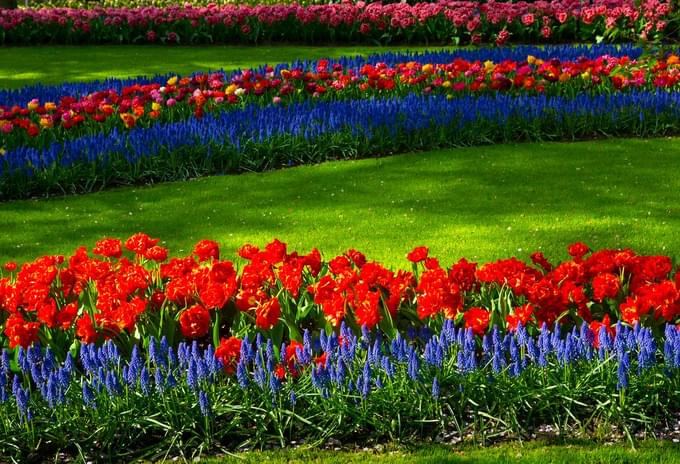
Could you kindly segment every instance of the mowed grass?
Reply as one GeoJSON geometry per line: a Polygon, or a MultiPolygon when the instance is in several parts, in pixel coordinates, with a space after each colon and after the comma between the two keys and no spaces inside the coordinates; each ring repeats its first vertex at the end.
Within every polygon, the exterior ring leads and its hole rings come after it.
{"type": "Polygon", "coordinates": [[[635,449],[625,444],[603,444],[588,442],[576,442],[568,444],[548,444],[541,441],[529,442],[523,444],[513,443],[487,447],[448,447],[440,445],[421,446],[410,449],[406,448],[385,449],[379,452],[345,452],[288,450],[241,453],[234,457],[216,458],[203,461],[210,464],[235,463],[314,463],[337,464],[368,463],[413,464],[498,464],[513,463],[542,464],[611,464],[618,463],[647,464],[676,463],[680,462],[680,447],[675,443],[650,441],[641,442],[635,449]]]}
{"type": "Polygon", "coordinates": [[[24,261],[45,254],[69,254],[79,245],[91,246],[105,235],[124,238],[140,230],[162,239],[174,255],[189,254],[195,241],[209,237],[222,243],[225,257],[234,257],[236,248],[247,242],[261,245],[276,237],[303,253],[316,246],[328,257],[354,247],[393,267],[406,265],[405,254],[414,246],[424,244],[447,265],[462,256],[481,262],[514,255],[526,258],[532,251],[542,250],[551,258],[565,258],[565,246],[580,239],[593,247],[631,247],[640,252],[674,254],[680,251],[680,144],[678,139],[625,140],[567,143],[547,143],[504,145],[433,151],[378,159],[326,163],[271,172],[205,178],[193,181],[142,187],[116,189],[88,195],[0,204],[0,261],[24,261]]]}
{"type": "Polygon", "coordinates": [[[129,46],[46,46],[24,47],[0,47],[0,88],[14,88],[38,83],[55,84],[70,81],[90,81],[115,77],[119,78],[170,73],[188,74],[197,71],[242,69],[255,67],[265,63],[273,64],[290,62],[296,60],[308,60],[408,50],[423,51],[429,47],[384,47],[356,46],[322,47],[300,46],[195,46],[129,46]]]}

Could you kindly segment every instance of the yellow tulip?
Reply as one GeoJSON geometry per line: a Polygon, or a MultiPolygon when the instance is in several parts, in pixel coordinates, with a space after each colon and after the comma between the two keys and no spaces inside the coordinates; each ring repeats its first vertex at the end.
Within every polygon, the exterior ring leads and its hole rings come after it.
{"type": "Polygon", "coordinates": [[[6,154],[6,150],[4,148],[0,148],[0,156],[4,156],[6,154]]]}
{"type": "Polygon", "coordinates": [[[178,81],[178,77],[176,76],[175,76],[167,80],[167,85],[172,86],[176,85],[178,81]]]}
{"type": "Polygon", "coordinates": [[[429,74],[433,72],[434,68],[434,66],[433,65],[428,63],[422,66],[422,72],[425,73],[429,74]]]}
{"type": "Polygon", "coordinates": [[[233,95],[237,88],[237,85],[235,84],[230,84],[225,90],[225,94],[228,95],[233,95]]]}
{"type": "Polygon", "coordinates": [[[153,102],[151,106],[153,111],[160,111],[161,107],[162,106],[158,103],[156,102],[153,102]]]}
{"type": "Polygon", "coordinates": [[[527,63],[530,64],[535,64],[537,59],[536,58],[536,57],[532,55],[528,55],[527,59],[527,63]]]}
{"type": "Polygon", "coordinates": [[[490,60],[488,60],[484,62],[484,67],[486,71],[489,71],[495,67],[494,62],[490,60]]]}

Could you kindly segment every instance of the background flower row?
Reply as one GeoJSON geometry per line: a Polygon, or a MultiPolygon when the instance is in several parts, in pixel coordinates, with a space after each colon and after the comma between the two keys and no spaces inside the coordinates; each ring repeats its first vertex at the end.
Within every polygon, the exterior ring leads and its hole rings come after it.
{"type": "Polygon", "coordinates": [[[587,6],[576,0],[525,3],[490,2],[486,3],[446,0],[435,3],[366,4],[362,2],[311,6],[289,5],[228,6],[146,8],[36,9],[0,10],[0,43],[165,43],[169,44],[186,43],[289,41],[312,43],[341,42],[473,43],[494,42],[499,45],[511,40],[522,41],[622,41],[640,39],[659,39],[672,37],[676,30],[668,26],[677,17],[670,2],[659,0],[614,0],[587,6]]]}
{"type": "Polygon", "coordinates": [[[673,54],[659,57],[647,55],[634,59],[619,52],[619,56],[605,55],[578,58],[573,60],[545,59],[530,54],[519,60],[467,60],[457,57],[448,62],[435,63],[410,60],[391,64],[383,62],[367,63],[356,69],[322,59],[311,66],[267,66],[260,70],[249,70],[227,74],[219,72],[182,77],[174,76],[163,82],[134,83],[115,89],[106,84],[85,95],[62,94],[49,101],[42,100],[37,96],[44,93],[39,90],[26,103],[0,106],[0,130],[5,150],[21,146],[45,147],[54,142],[87,134],[108,133],[115,127],[129,129],[138,125],[147,127],[158,122],[176,122],[192,117],[200,118],[207,112],[218,112],[251,104],[278,105],[310,100],[322,101],[397,96],[413,93],[424,94],[443,94],[450,98],[469,95],[482,95],[498,93],[571,96],[582,94],[605,94],[633,90],[675,89],[680,79],[680,58],[673,54]]]}

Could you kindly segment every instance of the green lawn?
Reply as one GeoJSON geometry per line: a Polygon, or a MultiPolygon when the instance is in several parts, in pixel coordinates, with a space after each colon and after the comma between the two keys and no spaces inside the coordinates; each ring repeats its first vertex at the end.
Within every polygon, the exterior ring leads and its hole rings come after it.
{"type": "Polygon", "coordinates": [[[412,464],[492,464],[515,463],[540,464],[562,463],[567,464],[600,464],[629,463],[633,464],[664,463],[680,463],[680,447],[674,443],[650,441],[643,442],[635,449],[623,444],[606,445],[587,442],[575,442],[571,444],[551,445],[538,441],[521,444],[513,443],[483,448],[466,446],[451,448],[437,445],[429,446],[420,446],[412,449],[404,448],[387,448],[380,452],[344,452],[288,450],[278,451],[242,453],[234,457],[211,459],[204,461],[211,464],[224,463],[314,463],[337,464],[367,463],[412,464]]]}
{"type": "Polygon", "coordinates": [[[273,172],[207,178],[183,183],[171,183],[143,188],[123,188],[89,195],[0,204],[0,260],[24,260],[46,253],[70,253],[79,245],[90,245],[107,234],[122,237],[141,230],[167,241],[173,253],[188,253],[197,239],[212,238],[223,244],[228,255],[245,242],[262,244],[276,236],[302,252],[316,246],[328,255],[355,247],[393,266],[406,266],[404,254],[416,245],[427,244],[446,264],[461,256],[483,261],[513,255],[525,256],[539,248],[552,257],[564,257],[566,244],[580,239],[595,247],[633,247],[640,252],[673,254],[680,250],[680,204],[677,200],[680,189],[680,145],[677,139],[632,140],[506,145],[447,150],[349,162],[334,162],[273,172]]]}
{"type": "MultiPolygon", "coordinates": [[[[446,150],[350,162],[335,162],[271,172],[207,178],[189,182],[112,190],[84,196],[0,203],[0,261],[24,261],[43,254],[70,253],[79,245],[90,245],[103,236],[125,237],[140,230],[163,239],[175,255],[187,253],[198,239],[213,238],[223,245],[226,257],[235,257],[234,249],[246,242],[262,244],[276,236],[303,252],[316,245],[328,256],[355,247],[392,266],[407,266],[403,255],[413,247],[425,243],[446,265],[461,256],[481,261],[516,255],[523,257],[540,248],[551,258],[562,258],[567,244],[580,239],[595,247],[632,247],[641,252],[674,254],[680,250],[680,139],[658,139],[505,145],[446,150]]],[[[0,48],[0,87],[171,72],[185,73],[203,69],[249,67],[254,65],[378,51],[386,48],[260,47],[99,47],[0,48]]],[[[516,443],[490,448],[428,446],[412,448],[390,448],[384,453],[336,453],[292,450],[241,454],[236,458],[215,459],[208,462],[449,463],[632,463],[639,464],[680,462],[680,451],[673,443],[648,441],[635,450],[623,445],[608,446],[591,443],[546,446],[542,441],[522,446],[516,443]]]]}
{"type": "MultiPolygon", "coordinates": [[[[172,72],[183,74],[203,70],[246,68],[257,66],[264,63],[273,64],[302,59],[337,58],[343,56],[363,55],[388,51],[407,50],[403,47],[369,47],[363,46],[347,47],[274,46],[260,47],[238,46],[185,47],[150,46],[72,46],[0,47],[0,88],[14,88],[37,83],[52,84],[70,81],[84,81],[110,78],[160,74],[172,72]]],[[[428,47],[413,47],[409,50],[424,50],[428,47]]]]}

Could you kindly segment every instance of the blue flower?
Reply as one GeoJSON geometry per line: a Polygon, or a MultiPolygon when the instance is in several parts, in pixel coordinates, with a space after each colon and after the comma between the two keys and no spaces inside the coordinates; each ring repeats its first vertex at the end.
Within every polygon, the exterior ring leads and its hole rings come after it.
{"type": "Polygon", "coordinates": [[[432,391],[432,397],[436,399],[439,398],[440,394],[440,387],[439,382],[437,377],[435,376],[433,380],[431,393],[432,391]]]}
{"type": "MultiPolygon", "coordinates": [[[[154,381],[156,389],[159,393],[165,392],[165,382],[163,377],[163,373],[160,368],[156,367],[154,370],[154,381]]],[[[192,381],[197,383],[196,376],[194,368],[193,374],[192,381]]],[[[186,383],[191,387],[188,378],[186,383]]],[[[196,390],[193,387],[192,390],[196,390]]]]}
{"type": "Polygon", "coordinates": [[[121,386],[117,376],[113,371],[107,371],[104,384],[109,395],[113,397],[120,395],[122,392],[122,386],[121,386]]]}
{"type": "Polygon", "coordinates": [[[16,401],[18,410],[21,420],[27,422],[31,420],[31,414],[28,403],[29,403],[30,395],[29,390],[22,387],[19,387],[15,394],[16,401]]]}
{"type": "Polygon", "coordinates": [[[212,415],[210,402],[207,393],[201,390],[198,395],[199,399],[199,405],[201,412],[204,417],[208,417],[212,415]]]}
{"type": "Polygon", "coordinates": [[[361,381],[362,386],[361,391],[362,396],[365,398],[367,397],[370,391],[371,379],[371,370],[370,365],[368,361],[365,362],[362,374],[361,381]]]}
{"type": "Polygon", "coordinates": [[[141,392],[146,396],[148,396],[151,390],[150,379],[149,373],[146,366],[143,366],[140,372],[139,380],[141,392]]]}
{"type": "MultiPolygon", "coordinates": [[[[166,379],[165,383],[167,387],[172,389],[173,388],[177,386],[177,381],[174,376],[172,372],[169,372],[166,379]]],[[[156,380],[161,380],[162,382],[162,379],[158,379],[156,380]]]]}
{"type": "Polygon", "coordinates": [[[8,349],[3,348],[0,357],[0,372],[4,373],[8,373],[10,370],[10,363],[9,354],[7,350],[8,349]]]}
{"type": "Polygon", "coordinates": [[[249,384],[249,380],[246,361],[245,362],[245,358],[240,358],[236,368],[236,374],[237,380],[241,388],[246,388],[249,384]]]}
{"type": "Polygon", "coordinates": [[[411,348],[409,355],[408,368],[408,375],[411,379],[415,381],[419,378],[419,372],[420,366],[418,357],[415,350],[411,348]]]}
{"type": "Polygon", "coordinates": [[[629,384],[629,379],[628,372],[630,368],[630,363],[628,353],[624,352],[621,356],[618,367],[617,372],[618,379],[617,388],[622,389],[628,388],[629,384]]]}
{"type": "MultiPolygon", "coordinates": [[[[198,369],[196,361],[192,358],[189,364],[187,371],[186,380],[187,384],[192,391],[196,391],[198,388],[199,377],[198,373],[198,369]]],[[[158,368],[155,372],[161,372],[158,368]]]]}

